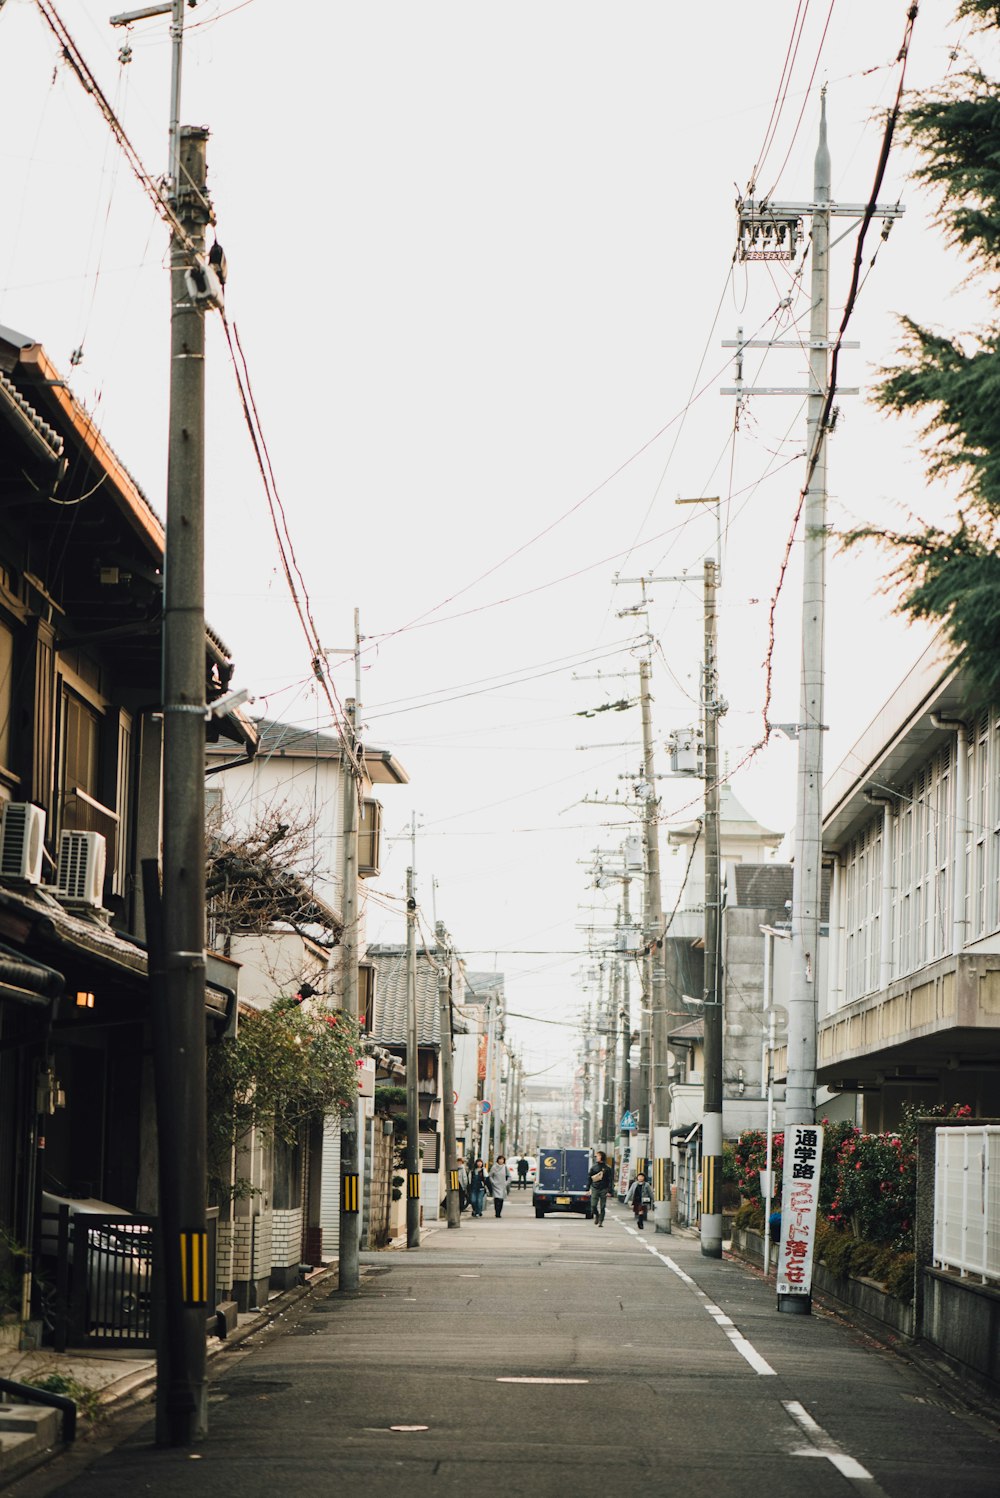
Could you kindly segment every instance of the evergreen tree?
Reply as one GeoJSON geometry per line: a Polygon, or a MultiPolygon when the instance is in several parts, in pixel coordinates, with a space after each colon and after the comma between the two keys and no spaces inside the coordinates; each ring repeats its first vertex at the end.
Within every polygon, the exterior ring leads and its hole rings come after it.
{"type": "MultiPolygon", "coordinates": [[[[848,544],[873,536],[894,550],[893,580],[901,586],[901,610],[913,617],[939,621],[984,693],[1000,697],[1000,358],[1000,81],[971,65],[919,97],[905,115],[905,133],[922,158],[915,175],[940,195],[936,220],[950,244],[968,257],[976,271],[985,272],[999,317],[970,336],[950,338],[904,317],[900,364],[882,370],[875,396],[880,408],[897,413],[920,413],[929,474],[959,481],[959,503],[954,525],[891,532],[865,526],[847,536],[848,544]]],[[[956,16],[1000,42],[1000,5],[982,0],[962,0],[956,16]]]]}

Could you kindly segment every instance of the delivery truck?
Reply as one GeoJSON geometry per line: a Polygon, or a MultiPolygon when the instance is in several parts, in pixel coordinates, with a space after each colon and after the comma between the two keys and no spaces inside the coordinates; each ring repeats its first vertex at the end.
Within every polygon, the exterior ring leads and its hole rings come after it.
{"type": "Polygon", "coordinates": [[[549,1213],[578,1213],[590,1219],[592,1215],[588,1174],[590,1159],[588,1150],[581,1148],[544,1148],[540,1150],[532,1200],[536,1218],[542,1218],[549,1213]]]}

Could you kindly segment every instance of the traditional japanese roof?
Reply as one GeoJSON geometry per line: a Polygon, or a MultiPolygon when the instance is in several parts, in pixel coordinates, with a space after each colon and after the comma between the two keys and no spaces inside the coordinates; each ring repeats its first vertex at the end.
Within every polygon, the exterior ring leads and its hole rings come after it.
{"type": "MultiPolygon", "coordinates": [[[[407,1041],[407,957],[405,948],[388,948],[368,947],[366,960],[372,963],[376,972],[375,1004],[371,1038],[379,1044],[405,1046],[407,1041]]],[[[416,967],[417,1035],[418,1045],[440,1047],[440,1022],[438,1008],[438,970],[423,953],[418,953],[416,967]]]]}
{"type": "MultiPolygon", "coordinates": [[[[294,724],[264,718],[257,721],[256,726],[259,738],[257,752],[261,758],[343,759],[342,739],[337,734],[323,733],[294,724]]],[[[407,784],[409,776],[390,750],[364,744],[364,768],[371,784],[407,784]]]]}

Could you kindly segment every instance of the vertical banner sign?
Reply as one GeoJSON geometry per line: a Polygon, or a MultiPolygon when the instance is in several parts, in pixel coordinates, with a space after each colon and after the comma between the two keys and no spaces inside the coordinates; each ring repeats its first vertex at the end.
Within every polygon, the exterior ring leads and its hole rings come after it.
{"type": "Polygon", "coordinates": [[[785,1127],[781,1227],[781,1238],[778,1258],[777,1295],[810,1295],[811,1286],[814,1242],[822,1156],[823,1130],[821,1126],[796,1124],[785,1127]]]}
{"type": "Polygon", "coordinates": [[[630,1151],[628,1137],[624,1136],[622,1141],[617,1188],[617,1194],[619,1198],[623,1198],[627,1191],[629,1183],[629,1169],[630,1151]]]}

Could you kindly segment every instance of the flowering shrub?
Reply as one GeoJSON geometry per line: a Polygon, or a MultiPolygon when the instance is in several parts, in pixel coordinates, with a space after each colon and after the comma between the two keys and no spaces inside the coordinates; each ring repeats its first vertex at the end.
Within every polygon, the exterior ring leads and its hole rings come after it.
{"type": "MultiPolygon", "coordinates": [[[[759,1172],[766,1168],[766,1133],[761,1130],[749,1130],[741,1134],[734,1147],[737,1182],[745,1199],[762,1205],[759,1172]]],[[[822,1212],[828,1212],[834,1195],[834,1164],[839,1151],[845,1141],[856,1136],[858,1132],[854,1125],[844,1121],[832,1124],[823,1118],[824,1134],[823,1160],[820,1182],[819,1206],[822,1212]]],[[[784,1134],[778,1131],[772,1138],[772,1170],[774,1175],[776,1203],[781,1200],[784,1134]]]]}
{"type": "Polygon", "coordinates": [[[303,1124],[315,1117],[346,1110],[349,1102],[357,1097],[359,1026],[345,1014],[302,1004],[293,999],[279,999],[269,1009],[241,1015],[238,1038],[210,1047],[207,1053],[207,1082],[209,1169],[216,1184],[227,1183],[232,1149],[243,1134],[254,1128],[286,1143],[294,1143],[303,1124]]]}
{"type": "MultiPolygon", "coordinates": [[[[843,1121],[833,1124],[824,1118],[824,1150],[819,1195],[820,1213],[833,1227],[857,1240],[905,1253],[912,1249],[916,1194],[916,1124],[919,1117],[962,1118],[972,1115],[969,1105],[905,1105],[899,1133],[863,1134],[851,1123],[843,1121]]],[[[763,1211],[758,1172],[766,1167],[766,1136],[762,1130],[745,1130],[734,1146],[736,1176],[743,1198],[758,1210],[763,1211]]],[[[778,1132],[773,1139],[773,1167],[776,1178],[776,1193],[780,1199],[784,1135],[778,1132]]]]}
{"type": "Polygon", "coordinates": [[[911,1230],[915,1204],[915,1157],[912,1150],[905,1148],[899,1134],[860,1134],[844,1141],[836,1159],[835,1173],[836,1189],[827,1214],[834,1225],[851,1231],[855,1238],[878,1244],[893,1243],[911,1230]]]}
{"type": "MultiPolygon", "coordinates": [[[[735,1179],[744,1198],[758,1204],[762,1203],[759,1172],[766,1169],[766,1134],[762,1129],[745,1130],[737,1140],[733,1148],[735,1179]]],[[[772,1167],[778,1192],[780,1188],[784,1138],[783,1133],[775,1133],[772,1140],[772,1167]]]]}

